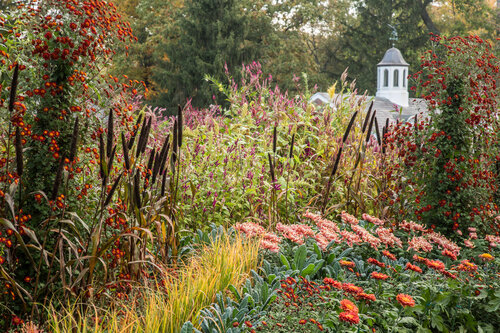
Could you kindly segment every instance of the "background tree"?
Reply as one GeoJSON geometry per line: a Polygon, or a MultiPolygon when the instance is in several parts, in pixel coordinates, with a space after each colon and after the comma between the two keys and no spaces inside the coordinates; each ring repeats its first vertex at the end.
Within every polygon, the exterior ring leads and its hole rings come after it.
{"type": "MultiPolygon", "coordinates": [[[[170,34],[167,39],[169,42],[162,45],[166,57],[163,58],[153,76],[161,89],[154,104],[173,107],[178,104],[183,104],[191,97],[193,106],[205,106],[212,102],[213,91],[209,83],[204,80],[206,73],[218,79],[223,79],[225,63],[233,74],[237,73],[242,63],[258,60],[261,54],[260,45],[266,34],[250,31],[251,8],[245,8],[241,1],[229,0],[207,0],[195,1],[191,0],[185,2],[184,8],[176,13],[175,19],[178,24],[170,30],[170,34]]],[[[254,25],[253,28],[260,29],[254,25]]]]}

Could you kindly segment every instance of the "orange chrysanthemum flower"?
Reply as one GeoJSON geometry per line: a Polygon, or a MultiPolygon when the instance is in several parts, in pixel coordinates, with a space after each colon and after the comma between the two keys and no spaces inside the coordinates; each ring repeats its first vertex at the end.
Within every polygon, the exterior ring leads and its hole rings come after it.
{"type": "Polygon", "coordinates": [[[346,292],[356,295],[363,292],[363,288],[356,286],[350,283],[343,283],[342,285],[342,289],[346,292]]]}
{"type": "Polygon", "coordinates": [[[479,257],[486,261],[493,261],[495,259],[491,254],[487,253],[482,253],[484,254],[479,255],[479,257]]]}
{"type": "Polygon", "coordinates": [[[367,261],[368,263],[378,266],[382,268],[385,268],[385,264],[373,258],[369,258],[367,261]]]}
{"type": "Polygon", "coordinates": [[[411,307],[415,306],[415,302],[413,298],[409,295],[405,294],[398,294],[396,298],[399,303],[404,307],[408,307],[407,306],[411,307]]]}
{"type": "Polygon", "coordinates": [[[358,324],[359,322],[359,317],[358,313],[352,312],[341,312],[339,315],[339,319],[350,324],[358,324]]]}
{"type": "Polygon", "coordinates": [[[354,303],[347,299],[343,299],[340,303],[340,306],[342,310],[349,312],[353,312],[358,313],[358,308],[354,303]]]}
{"type": "Polygon", "coordinates": [[[376,298],[374,294],[360,293],[355,297],[358,299],[362,299],[370,301],[376,301],[376,298]]]}
{"type": "Polygon", "coordinates": [[[372,272],[371,275],[372,278],[379,280],[385,280],[389,278],[389,276],[385,274],[377,272],[372,272]]]}
{"type": "Polygon", "coordinates": [[[407,270],[411,270],[416,272],[418,273],[422,273],[422,269],[418,266],[416,265],[412,265],[412,264],[408,262],[406,265],[405,269],[407,270]]]}
{"type": "Polygon", "coordinates": [[[355,263],[350,261],[340,260],[339,262],[341,266],[350,267],[348,268],[353,268],[355,267],[355,263]]]}
{"type": "Polygon", "coordinates": [[[395,256],[396,255],[394,255],[388,251],[387,250],[383,250],[385,251],[382,251],[382,254],[392,260],[395,261],[397,260],[395,256]]]}

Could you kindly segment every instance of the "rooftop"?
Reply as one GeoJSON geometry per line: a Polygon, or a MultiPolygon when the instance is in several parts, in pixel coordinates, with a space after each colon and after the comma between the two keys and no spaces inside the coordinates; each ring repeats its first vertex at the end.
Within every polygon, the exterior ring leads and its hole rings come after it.
{"type": "MultiPolygon", "coordinates": [[[[387,119],[391,122],[395,122],[398,120],[403,122],[407,121],[412,117],[420,113],[427,114],[427,107],[424,99],[418,98],[409,98],[409,107],[402,107],[392,102],[386,98],[382,97],[367,96],[366,102],[367,100],[366,109],[367,109],[373,100],[373,106],[372,110],[376,110],[376,112],[380,132],[385,124],[387,119]]],[[[311,97],[310,101],[317,105],[332,104],[328,93],[322,92],[318,92],[311,97]]],[[[357,96],[357,98],[361,98],[363,96],[357,96]]]]}
{"type": "Polygon", "coordinates": [[[409,65],[404,59],[399,49],[393,47],[389,49],[388,49],[385,54],[381,62],[376,65],[378,66],[409,66],[409,65]]]}

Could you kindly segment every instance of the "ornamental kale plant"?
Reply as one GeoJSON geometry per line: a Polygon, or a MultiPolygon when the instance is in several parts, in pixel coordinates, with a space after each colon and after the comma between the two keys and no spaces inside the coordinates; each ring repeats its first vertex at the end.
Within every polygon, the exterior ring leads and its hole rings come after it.
{"type": "Polygon", "coordinates": [[[498,224],[493,218],[499,210],[498,204],[495,200],[498,191],[496,162],[500,160],[498,145],[499,120],[497,79],[499,71],[499,64],[489,43],[475,36],[450,38],[433,36],[434,49],[427,51],[422,58],[421,70],[413,75],[418,81],[422,97],[427,101],[430,112],[428,117],[416,117],[413,124],[397,124],[388,135],[391,149],[397,152],[400,159],[393,161],[403,167],[395,174],[402,180],[397,188],[400,213],[410,218],[418,219],[448,235],[472,227],[477,227],[483,230],[498,230],[498,224]]]}

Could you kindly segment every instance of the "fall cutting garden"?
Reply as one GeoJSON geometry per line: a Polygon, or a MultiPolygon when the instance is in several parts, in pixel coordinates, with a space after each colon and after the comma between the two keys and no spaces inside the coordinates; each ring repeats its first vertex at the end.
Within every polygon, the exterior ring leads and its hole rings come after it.
{"type": "Polygon", "coordinates": [[[305,78],[295,78],[300,91],[295,95],[280,89],[258,62],[245,64],[238,75],[226,67],[226,79],[206,78],[227,100],[201,109],[185,101],[173,115],[145,104],[146,84],[123,76],[115,77],[106,71],[115,53],[136,40],[130,25],[121,19],[112,4],[100,1],[48,0],[35,5],[22,4],[0,14],[0,329],[9,332],[498,332],[500,325],[500,143],[498,93],[499,62],[490,43],[476,36],[450,37],[430,35],[432,47],[424,53],[410,78],[413,94],[424,99],[429,111],[408,121],[380,123],[370,98],[360,94],[346,73],[328,90],[333,103],[320,106],[308,102],[313,91],[305,78]]]}

